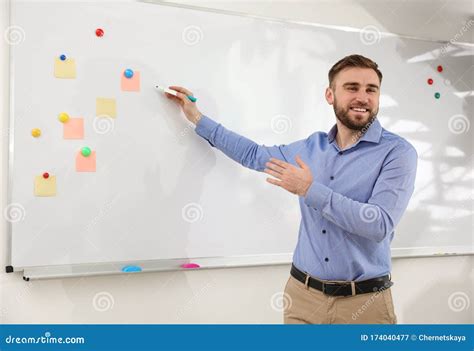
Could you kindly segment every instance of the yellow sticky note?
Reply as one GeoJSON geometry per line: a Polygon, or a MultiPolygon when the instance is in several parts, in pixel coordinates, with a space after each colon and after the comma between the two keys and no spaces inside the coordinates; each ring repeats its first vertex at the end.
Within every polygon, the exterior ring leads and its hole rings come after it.
{"type": "Polygon", "coordinates": [[[76,78],[76,67],[75,60],[70,58],[67,58],[67,59],[63,61],[59,58],[55,57],[54,68],[54,76],[57,78],[73,79],[76,78]]]}
{"type": "Polygon", "coordinates": [[[139,71],[135,71],[132,77],[130,78],[125,77],[124,72],[122,72],[121,79],[121,87],[122,91],[140,91],[140,73],[139,71]]]}
{"type": "Polygon", "coordinates": [[[67,122],[63,123],[63,135],[64,139],[83,139],[84,137],[84,119],[82,118],[70,118],[67,122]]]}
{"type": "Polygon", "coordinates": [[[76,171],[79,172],[95,172],[96,170],[96,152],[92,151],[90,155],[86,157],[81,154],[80,150],[76,155],[76,171]]]}
{"type": "Polygon", "coordinates": [[[97,98],[96,101],[96,116],[103,117],[116,117],[116,102],[114,98],[97,98]]]}
{"type": "Polygon", "coordinates": [[[49,176],[47,179],[42,176],[36,176],[35,178],[34,195],[37,196],[47,197],[48,196],[56,196],[56,176],[49,176]]]}

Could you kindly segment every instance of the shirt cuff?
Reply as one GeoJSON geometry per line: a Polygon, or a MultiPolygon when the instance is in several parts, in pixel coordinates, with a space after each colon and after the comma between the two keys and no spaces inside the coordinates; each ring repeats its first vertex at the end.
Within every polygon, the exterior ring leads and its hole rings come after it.
{"type": "Polygon", "coordinates": [[[330,196],[333,191],[330,188],[315,181],[311,185],[308,189],[306,194],[304,198],[304,202],[306,205],[316,209],[322,210],[326,206],[329,201],[330,196]]]}
{"type": "Polygon", "coordinates": [[[195,128],[195,132],[200,136],[209,141],[209,139],[211,135],[214,130],[219,124],[208,117],[203,115],[202,115],[201,119],[197,123],[195,128]]]}

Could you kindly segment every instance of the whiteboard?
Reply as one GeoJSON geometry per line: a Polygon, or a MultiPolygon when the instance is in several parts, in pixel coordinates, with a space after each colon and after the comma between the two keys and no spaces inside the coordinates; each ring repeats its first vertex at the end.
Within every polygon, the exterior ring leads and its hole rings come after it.
{"type": "Polygon", "coordinates": [[[68,1],[14,1],[10,18],[19,38],[11,47],[11,97],[9,179],[9,206],[4,210],[9,219],[11,264],[15,271],[29,270],[57,276],[81,273],[119,273],[123,264],[138,264],[149,269],[178,269],[181,263],[196,262],[206,267],[290,262],[297,238],[300,215],[297,197],[265,182],[266,175],[248,170],[229,159],[200,138],[175,105],[153,89],[155,84],[187,86],[198,98],[199,110],[232,130],[265,145],[285,144],[305,138],[317,130],[328,131],[335,122],[333,111],[324,100],[328,69],[346,54],[359,53],[376,60],[384,73],[379,119],[385,128],[406,138],[415,146],[420,157],[415,192],[391,245],[394,256],[472,252],[472,100],[473,82],[467,73],[472,64],[473,46],[397,37],[368,27],[362,32],[349,29],[287,22],[184,7],[129,1],[100,2],[68,1]],[[85,118],[85,139],[63,140],[59,112],[85,118]],[[53,197],[34,197],[32,180],[46,171],[57,177],[57,195],[53,197]],[[76,60],[77,79],[56,79],[53,74],[54,59],[63,53],[76,60]],[[82,146],[90,146],[97,154],[97,172],[75,172],[75,155],[82,146]],[[116,98],[118,115],[114,120],[96,118],[95,104],[98,97],[116,98]],[[140,92],[125,92],[120,89],[121,74],[126,67],[141,72],[140,92]],[[31,128],[41,128],[41,138],[31,137],[31,128]],[[104,28],[105,36],[97,38],[95,28],[104,28]],[[430,86],[425,81],[431,76],[437,84],[430,86]],[[435,68],[441,64],[445,68],[441,74],[435,68]],[[436,91],[442,95],[440,99],[433,98],[436,91]]]}

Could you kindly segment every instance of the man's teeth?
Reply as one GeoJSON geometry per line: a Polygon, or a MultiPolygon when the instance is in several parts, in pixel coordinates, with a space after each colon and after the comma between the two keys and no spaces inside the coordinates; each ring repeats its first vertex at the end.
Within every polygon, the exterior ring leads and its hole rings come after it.
{"type": "Polygon", "coordinates": [[[367,112],[367,109],[361,108],[356,108],[352,107],[351,109],[356,111],[359,112],[367,112]]]}

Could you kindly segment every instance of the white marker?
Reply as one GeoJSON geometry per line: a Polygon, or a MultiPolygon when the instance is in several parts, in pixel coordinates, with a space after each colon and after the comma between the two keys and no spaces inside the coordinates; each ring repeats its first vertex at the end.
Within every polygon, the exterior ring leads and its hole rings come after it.
{"type": "MultiPolygon", "coordinates": [[[[178,96],[176,91],[174,90],[169,89],[158,85],[155,85],[155,87],[156,89],[169,94],[176,96],[178,96]]],[[[194,102],[198,101],[196,100],[198,99],[192,96],[187,96],[190,101],[194,102]]]]}

